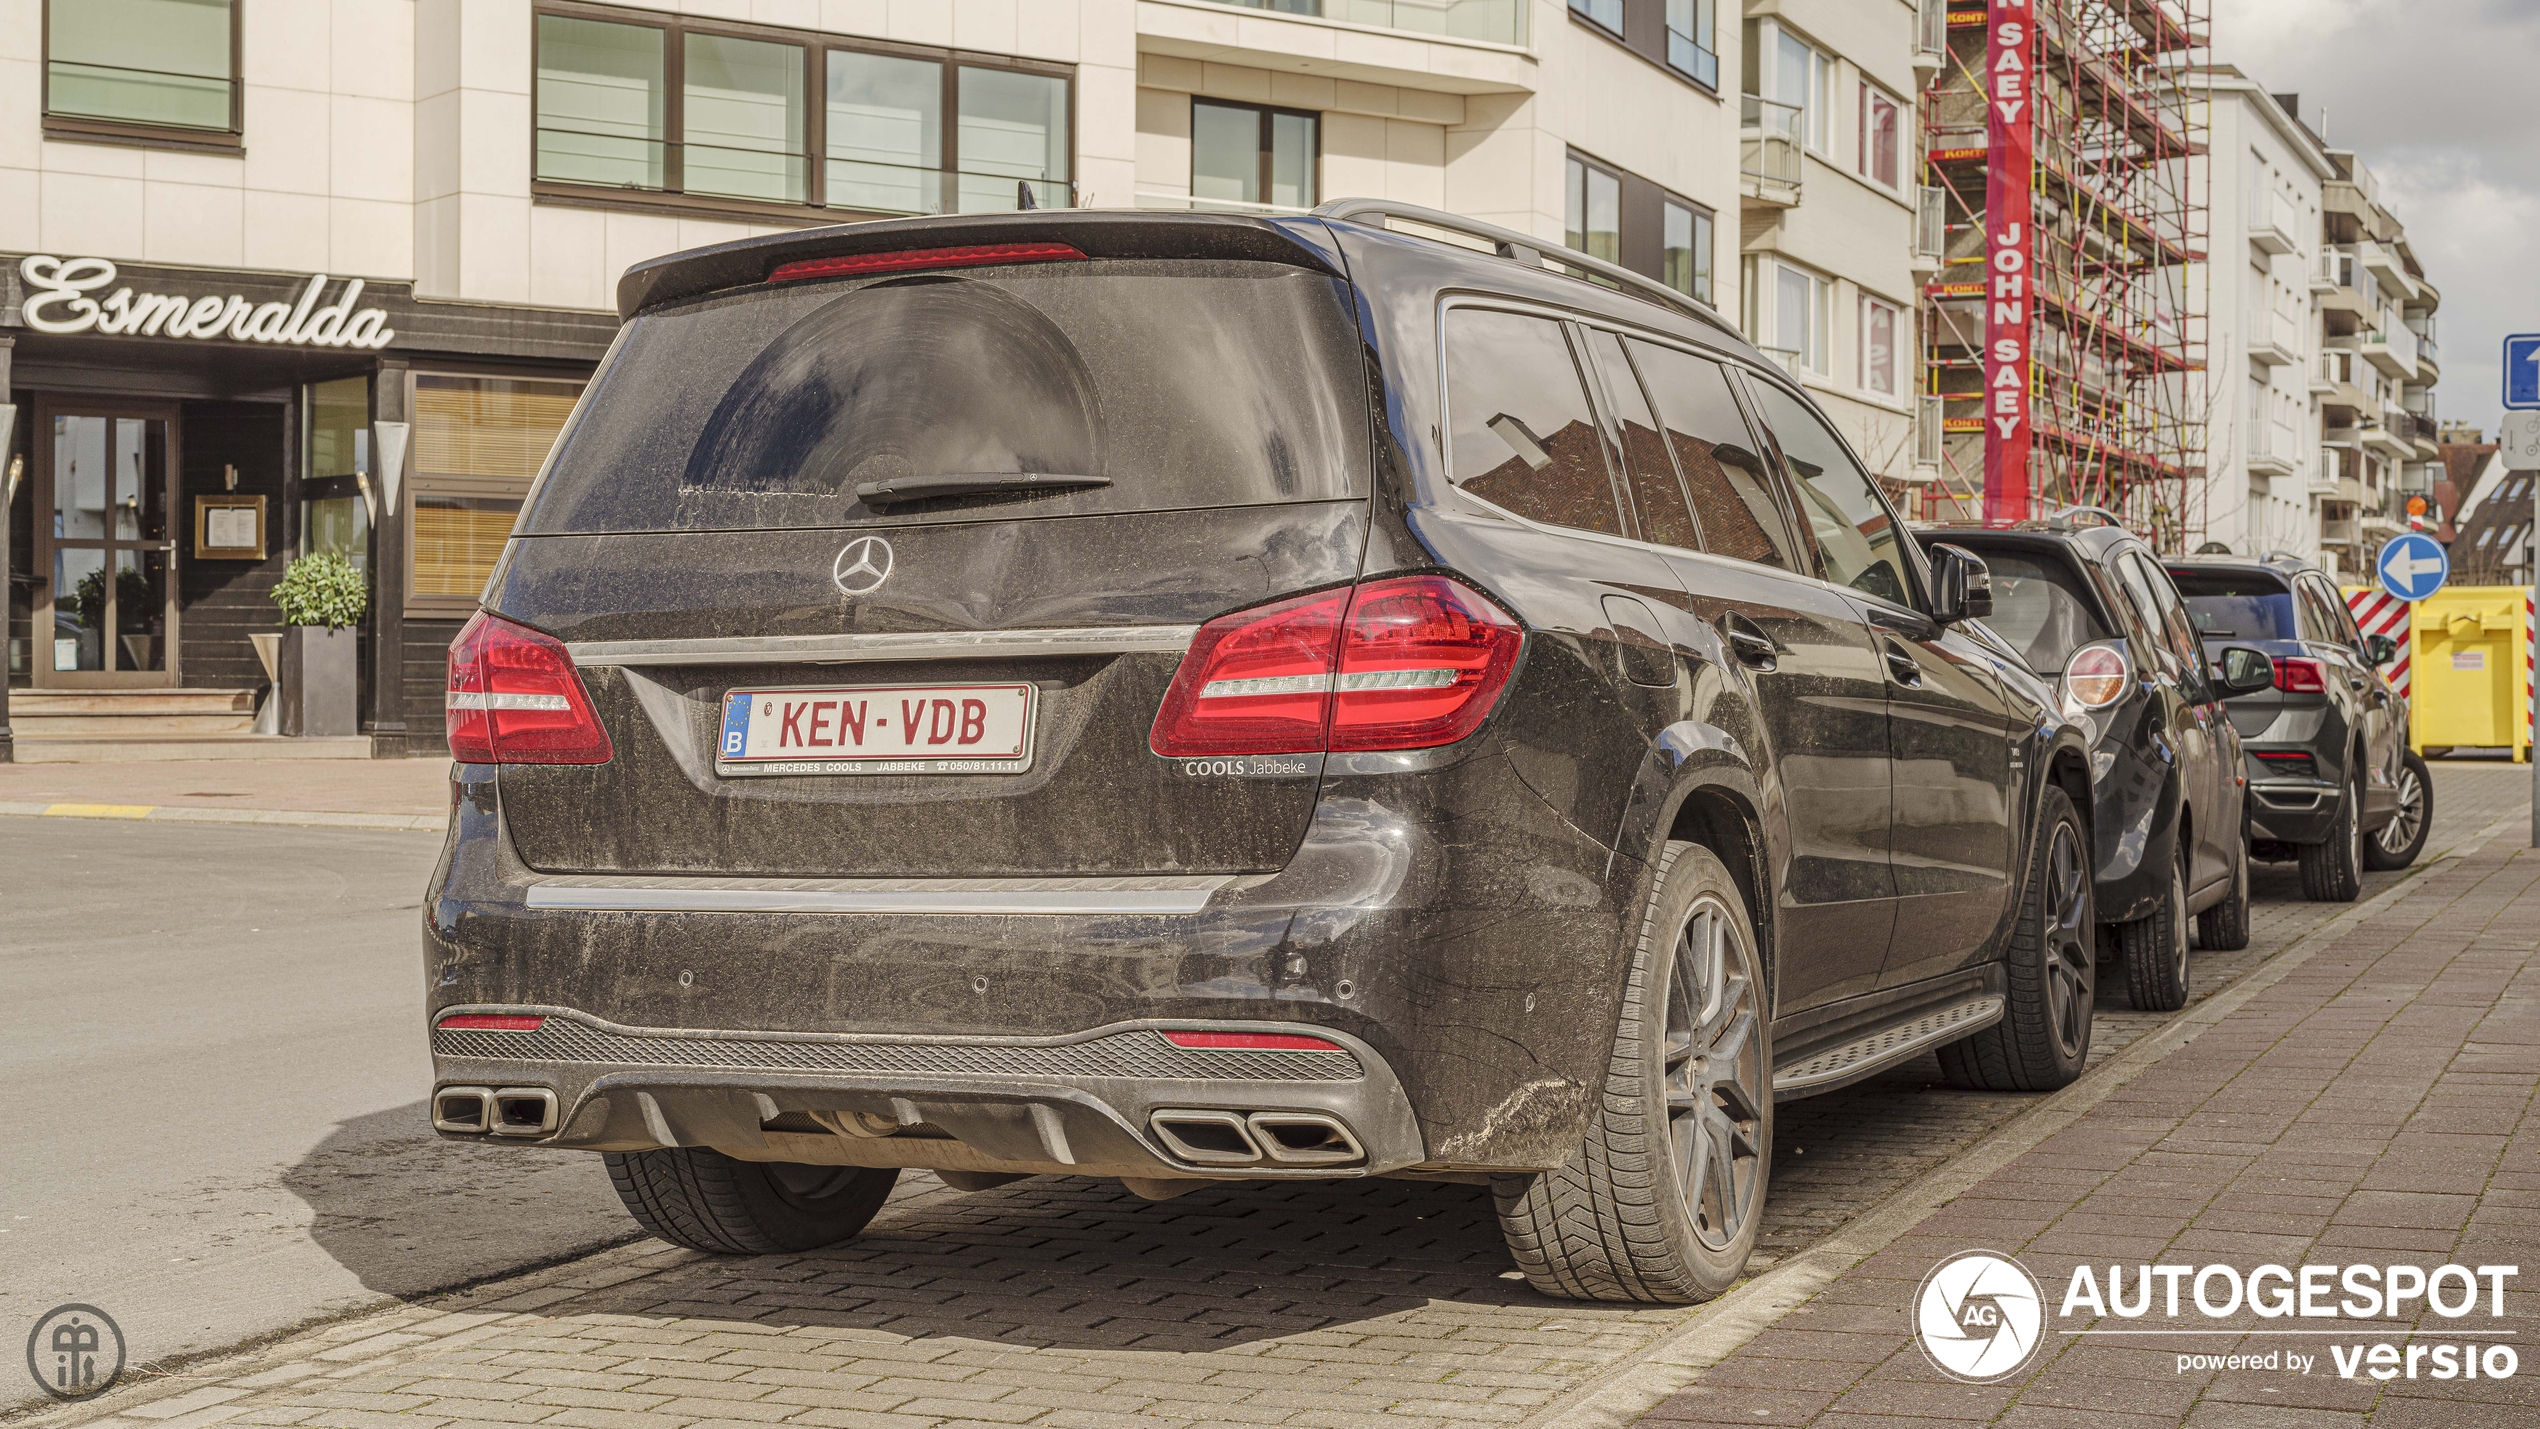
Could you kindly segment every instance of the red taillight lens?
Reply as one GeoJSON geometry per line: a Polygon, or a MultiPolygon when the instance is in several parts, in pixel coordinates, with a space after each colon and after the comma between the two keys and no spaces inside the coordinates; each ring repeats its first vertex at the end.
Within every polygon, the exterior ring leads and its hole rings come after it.
{"type": "Polygon", "coordinates": [[[2088,645],[2074,652],[2063,671],[2064,685],[2072,700],[2089,709],[2103,708],[2115,702],[2123,693],[2130,676],[2125,657],[2114,648],[2104,645],[2088,645]]]}
{"type": "Polygon", "coordinates": [[[1522,646],[1522,628],[1479,595],[1443,576],[1399,577],[1301,597],[1219,618],[1202,627],[1165,697],[1150,739],[1156,753],[1172,757],[1412,749],[1452,743],[1477,729],[1496,702],[1522,646]]]}
{"type": "Polygon", "coordinates": [[[854,255],[797,261],[780,265],[768,274],[770,283],[825,277],[861,276],[889,272],[1048,261],[1081,260],[1086,255],[1070,245],[1055,243],[1016,243],[965,246],[854,255]]]}
{"type": "Polygon", "coordinates": [[[1467,737],[1487,718],[1522,646],[1522,630],[1502,612],[1465,587],[1441,577],[1423,576],[1373,582],[1358,588],[1353,598],[1335,689],[1329,748],[1335,751],[1397,750],[1442,745],[1467,737]]]}
{"type": "Polygon", "coordinates": [[[436,1026],[441,1029],[458,1030],[485,1030],[535,1032],[543,1026],[544,1016],[526,1015],[460,1015],[442,1018],[436,1026]]]}
{"type": "Polygon", "coordinates": [[[2327,687],[2323,665],[2319,661],[2297,657],[2277,657],[2274,662],[2275,686],[2279,691],[2290,693],[2325,693],[2327,687]]]}
{"type": "Polygon", "coordinates": [[[1319,1038],[1288,1034],[1189,1031],[1167,1031],[1162,1034],[1166,1040],[1179,1047],[1193,1049],[1328,1052],[1343,1050],[1336,1044],[1319,1038]]]}
{"type": "Polygon", "coordinates": [[[614,750],[564,646],[553,638],[480,610],[466,625],[449,650],[446,725],[452,759],[465,763],[592,764],[609,762],[614,750]]]}

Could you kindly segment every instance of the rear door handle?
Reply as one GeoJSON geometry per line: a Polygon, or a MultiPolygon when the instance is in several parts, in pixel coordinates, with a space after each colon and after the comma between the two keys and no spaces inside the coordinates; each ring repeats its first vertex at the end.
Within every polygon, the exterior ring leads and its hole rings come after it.
{"type": "Polygon", "coordinates": [[[1909,650],[1891,641],[1886,644],[1884,654],[1891,673],[1899,684],[1911,687],[1919,687],[1923,681],[1923,673],[1918,662],[1909,650]]]}
{"type": "Polygon", "coordinates": [[[1768,634],[1743,615],[1732,612],[1724,616],[1721,627],[1732,652],[1740,662],[1758,670],[1769,671],[1776,669],[1779,648],[1768,634]]]}

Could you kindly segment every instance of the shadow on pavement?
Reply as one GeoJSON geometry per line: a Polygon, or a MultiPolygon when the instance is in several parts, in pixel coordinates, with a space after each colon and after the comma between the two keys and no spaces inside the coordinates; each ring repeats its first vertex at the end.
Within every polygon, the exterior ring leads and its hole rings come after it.
{"type": "Polygon", "coordinates": [[[406,1297],[550,1262],[634,1238],[637,1233],[610,1187],[601,1160],[592,1154],[443,1142],[432,1132],[423,1100],[346,1121],[283,1176],[283,1184],[315,1212],[310,1237],[369,1290],[406,1297]]]}

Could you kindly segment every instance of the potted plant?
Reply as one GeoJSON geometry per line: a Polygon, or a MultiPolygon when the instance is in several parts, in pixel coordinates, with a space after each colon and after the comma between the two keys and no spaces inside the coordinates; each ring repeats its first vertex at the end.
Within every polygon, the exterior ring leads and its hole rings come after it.
{"type": "Polygon", "coordinates": [[[340,553],[322,550],[293,560],[271,594],[286,625],[280,653],[281,733],[286,736],[349,736],[359,733],[357,627],[367,607],[367,591],[362,573],[340,553]]]}

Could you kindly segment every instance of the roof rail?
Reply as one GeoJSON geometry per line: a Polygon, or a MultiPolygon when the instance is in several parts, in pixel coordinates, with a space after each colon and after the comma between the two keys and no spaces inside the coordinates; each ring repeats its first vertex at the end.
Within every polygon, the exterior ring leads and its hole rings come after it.
{"type": "Polygon", "coordinates": [[[2096,518],[2098,525],[2126,530],[2124,520],[2115,513],[2099,506],[2075,505],[2055,509],[2048,515],[2047,524],[2050,530],[2071,530],[2074,517],[2086,515],[2096,518]]]}
{"type": "Polygon", "coordinates": [[[1538,269],[1546,260],[1609,281],[1640,296],[1672,306],[1743,342],[1744,335],[1711,306],[1641,274],[1558,244],[1549,244],[1519,231],[1440,210],[1385,199],[1347,198],[1332,200],[1312,210],[1314,216],[1330,220],[1366,222],[1397,219],[1484,242],[1497,257],[1538,269]]]}

